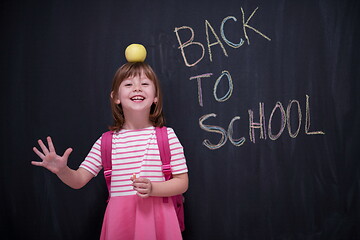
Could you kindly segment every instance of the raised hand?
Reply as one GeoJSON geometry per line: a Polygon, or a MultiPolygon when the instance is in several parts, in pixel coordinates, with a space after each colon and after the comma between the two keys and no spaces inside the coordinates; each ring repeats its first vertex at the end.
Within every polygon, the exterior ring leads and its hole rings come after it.
{"type": "Polygon", "coordinates": [[[35,146],[32,150],[40,157],[42,161],[32,161],[31,163],[36,166],[40,166],[43,167],[56,174],[58,174],[64,169],[68,166],[67,165],[68,158],[72,151],[71,147],[67,149],[62,156],[57,155],[51,137],[47,137],[47,139],[48,147],[46,147],[42,140],[38,140],[38,143],[42,151],[43,152],[39,151],[35,146]]]}

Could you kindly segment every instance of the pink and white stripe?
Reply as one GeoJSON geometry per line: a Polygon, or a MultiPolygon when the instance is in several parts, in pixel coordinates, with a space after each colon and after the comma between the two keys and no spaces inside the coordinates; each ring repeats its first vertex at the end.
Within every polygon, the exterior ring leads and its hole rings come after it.
{"type": "MultiPolygon", "coordinates": [[[[156,139],[155,130],[154,126],[145,129],[133,130],[121,130],[113,135],[112,150],[112,164],[113,168],[111,186],[111,197],[132,195],[136,194],[132,187],[132,183],[130,177],[135,173],[137,177],[143,177],[155,182],[164,181],[162,170],[162,164],[156,139]]],[[[168,130],[169,143],[171,155],[171,166],[173,174],[180,174],[188,171],[182,146],[172,128],[167,128],[168,130]]],[[[101,137],[100,137],[93,146],[88,155],[80,166],[96,176],[102,168],[100,151],[101,137]]]]}

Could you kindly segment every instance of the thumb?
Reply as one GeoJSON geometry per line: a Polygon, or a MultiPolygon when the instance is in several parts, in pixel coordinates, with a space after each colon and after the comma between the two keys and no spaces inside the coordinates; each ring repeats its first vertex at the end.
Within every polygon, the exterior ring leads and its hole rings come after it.
{"type": "Polygon", "coordinates": [[[72,153],[73,149],[72,148],[68,148],[64,153],[63,157],[68,158],[71,153],[72,153]]]}

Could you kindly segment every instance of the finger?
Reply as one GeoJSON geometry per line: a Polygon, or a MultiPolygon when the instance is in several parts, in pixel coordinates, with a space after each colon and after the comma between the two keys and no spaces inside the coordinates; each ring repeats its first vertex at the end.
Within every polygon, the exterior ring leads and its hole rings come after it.
{"type": "Polygon", "coordinates": [[[49,152],[47,148],[43,142],[42,140],[38,140],[38,143],[42,150],[44,155],[47,155],[49,152]]]}
{"type": "Polygon", "coordinates": [[[71,153],[72,153],[73,149],[72,148],[68,148],[64,153],[63,157],[68,158],[71,153]]]}
{"type": "Polygon", "coordinates": [[[33,161],[31,161],[31,164],[37,166],[43,166],[43,162],[33,161]]]}
{"type": "Polygon", "coordinates": [[[149,194],[142,194],[138,192],[137,191],[136,195],[142,198],[146,198],[150,196],[149,194]]]}
{"type": "Polygon", "coordinates": [[[50,152],[56,152],[55,149],[54,145],[53,144],[52,140],[50,136],[48,136],[47,139],[48,144],[50,152]]]}
{"type": "Polygon", "coordinates": [[[134,186],[135,187],[139,189],[146,189],[150,186],[148,184],[142,183],[135,183],[134,186]]]}
{"type": "Polygon", "coordinates": [[[33,151],[42,159],[45,157],[43,153],[42,153],[35,147],[33,147],[33,151]]]}
{"type": "Polygon", "coordinates": [[[141,194],[148,194],[150,192],[148,188],[136,188],[136,191],[141,194]]]}
{"type": "Polygon", "coordinates": [[[136,178],[134,181],[134,183],[145,183],[147,184],[151,181],[149,179],[145,178],[136,178]]]}

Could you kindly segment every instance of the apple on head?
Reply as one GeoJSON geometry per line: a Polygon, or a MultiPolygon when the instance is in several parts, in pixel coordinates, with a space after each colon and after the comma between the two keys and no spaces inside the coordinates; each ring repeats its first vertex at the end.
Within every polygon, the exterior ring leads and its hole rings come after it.
{"type": "Polygon", "coordinates": [[[145,48],[143,45],[139,44],[132,44],[128,46],[125,51],[125,56],[128,62],[144,62],[147,53],[145,48]]]}

